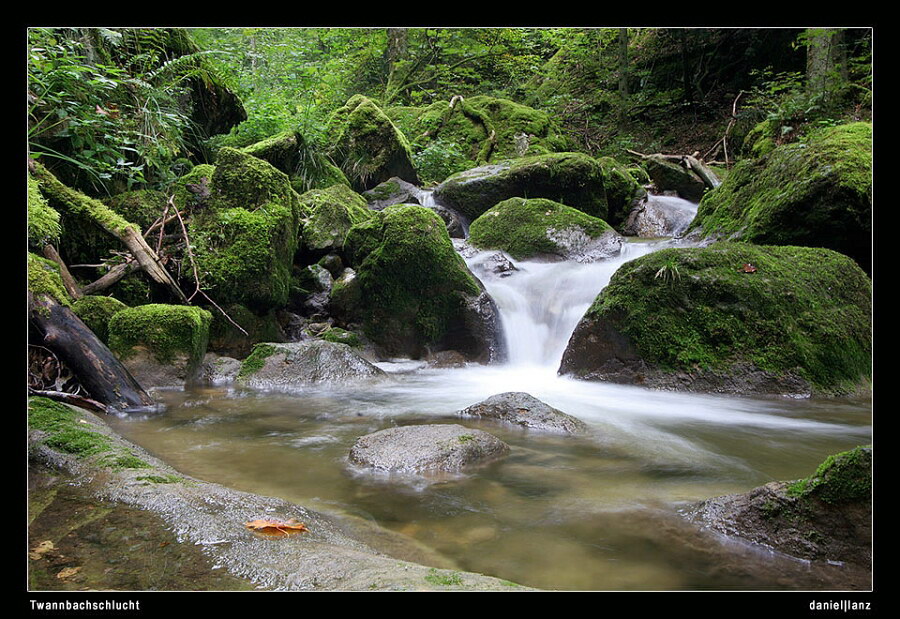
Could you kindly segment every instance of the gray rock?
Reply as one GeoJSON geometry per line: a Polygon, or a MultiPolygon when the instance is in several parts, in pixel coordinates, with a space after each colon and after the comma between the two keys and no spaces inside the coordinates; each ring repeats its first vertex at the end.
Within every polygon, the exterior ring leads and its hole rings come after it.
{"type": "Polygon", "coordinates": [[[204,358],[200,371],[200,378],[206,382],[214,384],[223,384],[233,382],[239,373],[241,366],[241,361],[232,357],[220,356],[214,353],[208,353],[204,358]]]}
{"type": "Polygon", "coordinates": [[[354,464],[379,470],[406,473],[455,472],[469,466],[486,462],[506,454],[509,448],[504,442],[485,432],[455,424],[431,424],[389,428],[359,438],[351,449],[348,459],[354,464]]]}
{"type": "Polygon", "coordinates": [[[580,420],[548,405],[527,393],[521,392],[507,392],[492,396],[457,413],[462,417],[477,417],[483,419],[493,420],[537,430],[566,434],[580,434],[587,430],[586,424],[580,420]]]}
{"type": "Polygon", "coordinates": [[[300,387],[311,384],[342,383],[386,377],[385,373],[361,356],[348,345],[314,339],[304,341],[287,343],[271,343],[258,345],[244,362],[238,382],[250,387],[269,389],[300,387]],[[261,367],[252,369],[259,359],[263,360],[261,367]]]}

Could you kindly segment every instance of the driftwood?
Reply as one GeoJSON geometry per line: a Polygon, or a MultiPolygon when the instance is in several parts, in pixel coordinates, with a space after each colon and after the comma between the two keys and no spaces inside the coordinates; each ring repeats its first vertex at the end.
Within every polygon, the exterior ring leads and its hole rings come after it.
{"type": "Polygon", "coordinates": [[[41,188],[54,207],[65,212],[72,212],[89,219],[99,227],[122,242],[143,269],[153,281],[166,287],[182,302],[187,302],[187,298],[172,276],[164,267],[155,251],[149,246],[138,227],[125,221],[100,202],[64,185],[51,172],[35,161],[29,160],[28,167],[31,172],[41,183],[41,188]]]}
{"type": "Polygon", "coordinates": [[[123,410],[145,408],[154,405],[154,400],[144,390],[119,360],[99,338],[67,307],[58,303],[48,295],[28,291],[29,323],[40,338],[39,344],[51,350],[73,373],[92,399],[107,407],[123,410]]]}
{"type": "Polygon", "coordinates": [[[699,153],[695,153],[691,155],[671,155],[659,153],[649,155],[626,149],[628,153],[643,159],[660,158],[677,164],[687,169],[692,171],[711,189],[716,187],[722,183],[714,172],[704,163],[698,157],[699,153]]]}
{"type": "Polygon", "coordinates": [[[97,294],[110,287],[138,268],[138,264],[133,261],[129,261],[114,266],[104,275],[95,281],[82,287],[82,292],[86,295],[92,295],[97,294]]]}
{"type": "Polygon", "coordinates": [[[29,396],[37,396],[44,397],[81,408],[98,412],[108,413],[109,409],[103,404],[90,398],[66,392],[47,390],[39,390],[29,388],[29,396]]]}

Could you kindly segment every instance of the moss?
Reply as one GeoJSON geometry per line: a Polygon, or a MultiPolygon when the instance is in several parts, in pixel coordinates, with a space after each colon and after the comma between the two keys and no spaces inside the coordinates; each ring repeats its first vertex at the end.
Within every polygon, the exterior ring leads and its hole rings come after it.
{"type": "Polygon", "coordinates": [[[27,235],[29,247],[39,248],[46,244],[57,244],[62,231],[60,224],[60,216],[58,212],[51,208],[41,193],[39,187],[39,182],[30,175],[27,179],[27,235]]]}
{"type": "Polygon", "coordinates": [[[192,364],[200,363],[205,353],[208,340],[209,328],[212,316],[208,311],[197,307],[159,304],[150,304],[122,310],[116,314],[109,320],[109,347],[119,357],[125,359],[134,354],[136,346],[146,347],[160,363],[168,363],[174,360],[177,354],[185,354],[192,364]]]}
{"type": "Polygon", "coordinates": [[[48,432],[54,432],[74,425],[77,420],[77,415],[74,409],[66,405],[44,397],[30,397],[28,401],[28,426],[33,429],[48,432]]]}
{"type": "Polygon", "coordinates": [[[420,352],[423,345],[438,341],[460,317],[466,297],[481,293],[478,284],[454,249],[442,220],[432,210],[416,205],[396,205],[383,210],[380,243],[363,260],[358,273],[361,296],[366,301],[364,325],[364,332],[373,342],[398,353],[413,348],[420,352]]]}
{"type": "Polygon", "coordinates": [[[264,367],[266,360],[276,352],[276,347],[267,343],[261,343],[255,345],[247,358],[243,360],[240,370],[237,376],[238,379],[249,376],[257,372],[264,367]]]}
{"type": "Polygon", "coordinates": [[[730,237],[757,244],[820,246],[842,252],[856,259],[867,271],[871,260],[872,158],[872,126],[868,123],[853,123],[812,132],[802,141],[780,146],[761,158],[740,161],[721,185],[703,197],[691,229],[698,229],[707,236],[730,237]]]}
{"type": "Polygon", "coordinates": [[[115,470],[136,469],[142,469],[153,468],[150,464],[129,452],[130,453],[120,453],[110,454],[103,456],[96,461],[98,465],[115,470]]]}
{"type": "Polygon", "coordinates": [[[146,476],[139,476],[135,478],[138,481],[143,481],[149,484],[162,484],[179,483],[184,479],[175,475],[148,475],[146,476]]]}
{"type": "Polygon", "coordinates": [[[280,330],[275,312],[271,311],[258,315],[241,304],[230,304],[222,308],[232,320],[243,328],[247,335],[241,332],[219,312],[215,312],[210,326],[209,345],[209,350],[236,357],[241,358],[248,354],[254,343],[279,341],[284,337],[280,330]]]}
{"type": "Polygon", "coordinates": [[[63,285],[58,264],[29,252],[27,259],[28,290],[36,295],[46,295],[60,304],[68,307],[72,305],[73,301],[63,285]]]}
{"type": "Polygon", "coordinates": [[[111,317],[128,306],[114,297],[88,295],[78,300],[71,306],[74,312],[97,336],[103,343],[108,343],[108,324],[111,317]]]}
{"type": "Polygon", "coordinates": [[[607,220],[614,226],[622,222],[627,216],[634,200],[646,194],[646,192],[627,167],[610,157],[602,157],[597,160],[601,164],[604,189],[607,195],[608,207],[607,220]]]}
{"type": "Polygon", "coordinates": [[[345,185],[335,185],[325,189],[312,190],[300,196],[300,202],[308,216],[302,229],[302,244],[308,249],[314,251],[342,250],[345,238],[351,227],[363,222],[371,217],[371,213],[364,198],[345,185]]]}
{"type": "Polygon", "coordinates": [[[474,219],[493,206],[512,197],[545,198],[561,203],[596,217],[605,218],[608,210],[607,198],[603,183],[603,170],[599,162],[588,156],[580,153],[554,153],[498,162],[490,166],[478,168],[453,175],[436,189],[435,197],[445,204],[474,219]]]}
{"type": "Polygon", "coordinates": [[[332,327],[322,334],[321,338],[330,342],[345,344],[354,347],[358,347],[360,344],[359,336],[355,333],[336,327],[332,327]]]}
{"type": "Polygon", "coordinates": [[[169,197],[163,192],[154,190],[145,189],[125,192],[109,198],[104,201],[107,206],[127,220],[134,223],[144,230],[154,223],[164,212],[169,197]]]}
{"type": "Polygon", "coordinates": [[[418,178],[413,167],[411,147],[406,137],[371,99],[361,95],[354,95],[328,119],[328,130],[332,146],[330,153],[333,159],[338,163],[356,191],[363,191],[396,175],[411,183],[418,183],[418,178]]]}
{"type": "Polygon", "coordinates": [[[439,570],[435,568],[431,568],[424,578],[427,582],[433,585],[446,586],[454,586],[463,584],[462,578],[459,572],[453,571],[439,570]]]}
{"type": "Polygon", "coordinates": [[[213,203],[217,209],[227,209],[240,208],[250,211],[271,203],[275,203],[292,210],[298,209],[298,196],[291,186],[288,176],[267,162],[263,160],[236,149],[225,147],[220,150],[217,156],[215,170],[211,179],[213,203]]]}
{"type": "Polygon", "coordinates": [[[470,240],[473,246],[483,249],[501,249],[517,259],[523,259],[543,253],[558,254],[563,250],[551,237],[550,231],[578,230],[593,239],[612,229],[606,222],[564,205],[547,199],[534,199],[512,198],[498,204],[473,221],[470,227],[470,240]]]}
{"type": "Polygon", "coordinates": [[[796,481],[788,487],[787,494],[792,497],[803,498],[813,497],[830,504],[837,504],[870,500],[872,488],[872,447],[858,447],[852,450],[829,456],[817,469],[812,476],[796,481]]]}
{"type": "Polygon", "coordinates": [[[87,430],[79,426],[78,415],[75,410],[65,405],[43,397],[33,397],[28,400],[28,427],[48,434],[41,442],[57,451],[73,455],[79,458],[84,458],[108,451],[110,447],[110,440],[101,434],[87,430]]]}
{"type": "Polygon", "coordinates": [[[585,315],[589,320],[606,322],[628,337],[646,362],[667,371],[691,371],[694,367],[724,372],[737,363],[747,363],[780,376],[793,372],[823,391],[842,391],[871,376],[871,281],[851,259],[829,250],[797,247],[764,247],[738,243],[717,243],[706,248],[675,248],[658,251],[622,265],[585,315]],[[656,275],[661,269],[675,267],[679,276],[665,281],[656,275]],[[754,273],[745,273],[741,266],[748,263],[757,268],[754,273]]]}
{"type": "Polygon", "coordinates": [[[215,173],[216,167],[211,164],[201,164],[191,168],[191,170],[176,180],[172,188],[175,204],[180,208],[188,209],[199,204],[203,199],[198,196],[198,194],[187,189],[187,185],[205,185],[209,188],[210,196],[212,193],[212,179],[215,173]]]}

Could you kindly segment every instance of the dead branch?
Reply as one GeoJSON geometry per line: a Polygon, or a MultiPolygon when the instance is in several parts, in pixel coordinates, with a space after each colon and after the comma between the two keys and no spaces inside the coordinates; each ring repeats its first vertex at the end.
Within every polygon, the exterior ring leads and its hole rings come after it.
{"type": "Polygon", "coordinates": [[[66,265],[56,250],[52,245],[48,244],[44,246],[42,251],[45,257],[55,263],[59,266],[61,279],[64,286],[71,297],[76,300],[81,298],[86,294],[82,291],[69,271],[66,265]]]}

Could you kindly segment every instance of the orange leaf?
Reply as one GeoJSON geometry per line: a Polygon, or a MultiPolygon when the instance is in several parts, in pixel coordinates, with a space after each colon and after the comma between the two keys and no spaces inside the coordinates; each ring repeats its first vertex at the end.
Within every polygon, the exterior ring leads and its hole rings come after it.
{"type": "Polygon", "coordinates": [[[746,273],[753,273],[757,271],[757,268],[751,264],[750,263],[746,263],[739,269],[738,270],[743,272],[746,273]]]}
{"type": "Polygon", "coordinates": [[[253,520],[244,524],[247,528],[259,533],[270,535],[285,535],[308,531],[307,526],[292,518],[286,521],[262,519],[253,520]]]}

